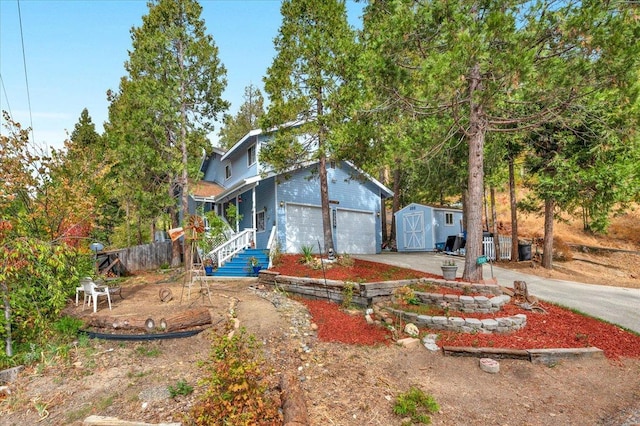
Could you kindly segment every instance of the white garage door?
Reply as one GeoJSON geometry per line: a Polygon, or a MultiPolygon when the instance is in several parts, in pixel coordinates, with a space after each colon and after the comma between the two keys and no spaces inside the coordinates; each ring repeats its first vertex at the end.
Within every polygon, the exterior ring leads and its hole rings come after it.
{"type": "Polygon", "coordinates": [[[340,254],[342,253],[357,254],[376,254],[376,238],[375,217],[373,212],[366,212],[338,209],[336,212],[335,236],[336,242],[336,252],[340,254]]]}
{"type": "Polygon", "coordinates": [[[318,251],[318,240],[323,247],[324,240],[323,236],[321,208],[319,207],[287,203],[286,208],[286,244],[285,253],[300,253],[303,246],[312,246],[316,254],[318,251]]]}

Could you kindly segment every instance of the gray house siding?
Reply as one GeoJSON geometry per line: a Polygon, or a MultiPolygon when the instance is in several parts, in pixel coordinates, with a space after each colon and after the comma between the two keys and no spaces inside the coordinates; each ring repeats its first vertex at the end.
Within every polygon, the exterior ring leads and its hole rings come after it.
{"type": "MultiPolygon", "coordinates": [[[[296,171],[287,176],[280,176],[276,178],[278,241],[285,252],[300,252],[303,245],[313,247],[314,251],[319,251],[318,240],[323,244],[321,227],[319,178],[314,166],[296,171]],[[293,219],[292,214],[302,213],[312,215],[306,220],[315,222],[315,227],[293,229],[291,223],[287,223],[287,218],[293,219]],[[287,240],[287,231],[299,233],[299,240],[294,244],[287,240]]],[[[345,162],[339,162],[335,168],[327,168],[329,195],[334,246],[339,253],[353,250],[353,246],[346,244],[345,233],[349,231],[358,232],[352,227],[344,228],[343,220],[359,221],[359,217],[363,219],[362,225],[370,230],[369,241],[364,241],[367,253],[379,253],[382,237],[379,213],[381,192],[379,188],[368,180],[362,182],[351,177],[356,176],[363,176],[345,162]]]]}

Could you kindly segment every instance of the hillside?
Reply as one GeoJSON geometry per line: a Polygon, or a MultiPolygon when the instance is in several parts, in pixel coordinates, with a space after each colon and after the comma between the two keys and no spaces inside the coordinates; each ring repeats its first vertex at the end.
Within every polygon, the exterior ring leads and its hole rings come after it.
{"type": "MultiPolygon", "coordinates": [[[[568,259],[562,260],[554,259],[554,271],[544,270],[534,262],[503,262],[501,266],[517,269],[540,276],[606,285],[640,288],[640,212],[637,205],[635,209],[613,218],[607,235],[598,235],[586,232],[582,228],[581,218],[568,218],[564,221],[556,221],[554,225],[554,248],[558,251],[566,254],[568,259]],[[595,250],[590,247],[596,247],[609,250],[595,250]]],[[[542,237],[544,221],[542,215],[526,214],[519,213],[518,228],[520,239],[529,240],[542,237]]],[[[510,213],[508,209],[508,194],[500,194],[496,199],[498,220],[505,225],[505,232],[510,232],[510,213]]],[[[532,253],[542,249],[533,245],[532,253]]]]}

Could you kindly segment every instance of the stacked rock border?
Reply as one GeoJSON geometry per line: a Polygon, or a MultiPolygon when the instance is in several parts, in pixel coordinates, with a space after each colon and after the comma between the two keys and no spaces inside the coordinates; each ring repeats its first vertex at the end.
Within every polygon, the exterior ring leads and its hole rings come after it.
{"type": "MultiPolygon", "coordinates": [[[[358,283],[286,276],[269,270],[259,272],[259,283],[269,288],[300,295],[307,298],[327,300],[342,304],[345,286],[349,284],[352,295],[352,303],[364,309],[391,300],[396,288],[418,284],[431,284],[480,295],[476,296],[414,292],[422,303],[437,306],[442,302],[448,302],[450,310],[463,312],[498,313],[503,305],[510,301],[510,297],[502,294],[501,288],[495,284],[477,284],[428,278],[368,283],[358,283]]],[[[407,322],[412,322],[416,325],[438,330],[449,330],[470,333],[511,333],[526,326],[526,315],[522,314],[506,317],[489,319],[463,318],[456,316],[437,316],[421,315],[387,307],[386,311],[407,322]]]]}

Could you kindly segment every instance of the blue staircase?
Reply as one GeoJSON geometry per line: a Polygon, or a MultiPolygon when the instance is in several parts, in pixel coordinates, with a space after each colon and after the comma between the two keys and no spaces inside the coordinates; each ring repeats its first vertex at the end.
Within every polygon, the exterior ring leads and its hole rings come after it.
{"type": "Polygon", "coordinates": [[[240,252],[231,259],[227,261],[224,265],[213,272],[213,276],[222,277],[253,277],[257,276],[252,267],[249,263],[249,259],[253,257],[257,259],[259,266],[263,269],[267,269],[269,262],[269,258],[266,251],[261,249],[245,249],[244,251],[240,252]]]}

